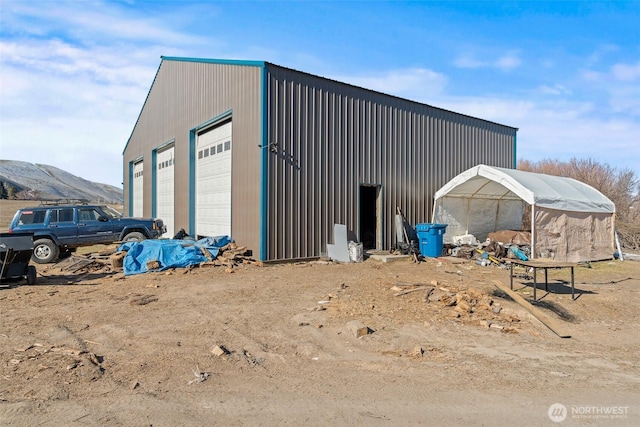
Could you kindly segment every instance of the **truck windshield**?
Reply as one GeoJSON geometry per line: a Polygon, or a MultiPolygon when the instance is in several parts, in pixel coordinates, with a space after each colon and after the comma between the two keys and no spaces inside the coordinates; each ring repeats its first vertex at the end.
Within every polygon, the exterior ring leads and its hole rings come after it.
{"type": "Polygon", "coordinates": [[[118,218],[122,217],[121,213],[118,212],[118,211],[111,207],[106,205],[100,207],[104,213],[112,219],[118,218]]]}

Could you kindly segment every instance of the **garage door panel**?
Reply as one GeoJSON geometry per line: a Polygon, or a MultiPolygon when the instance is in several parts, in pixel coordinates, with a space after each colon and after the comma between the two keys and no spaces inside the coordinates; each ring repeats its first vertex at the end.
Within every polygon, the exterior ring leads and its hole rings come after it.
{"type": "Polygon", "coordinates": [[[198,136],[196,164],[196,234],[203,236],[231,235],[231,167],[232,161],[231,122],[226,123],[198,136]]]}
{"type": "Polygon", "coordinates": [[[156,160],[156,175],[157,179],[156,184],[156,215],[163,220],[167,228],[167,231],[164,237],[173,237],[175,234],[175,206],[174,202],[175,188],[175,160],[174,156],[175,150],[175,146],[171,146],[157,153],[156,160]]]}
{"type": "Polygon", "coordinates": [[[139,161],[133,165],[133,186],[132,190],[133,194],[132,201],[133,201],[132,212],[133,217],[143,217],[144,209],[143,211],[144,205],[144,186],[143,161],[139,161]]]}

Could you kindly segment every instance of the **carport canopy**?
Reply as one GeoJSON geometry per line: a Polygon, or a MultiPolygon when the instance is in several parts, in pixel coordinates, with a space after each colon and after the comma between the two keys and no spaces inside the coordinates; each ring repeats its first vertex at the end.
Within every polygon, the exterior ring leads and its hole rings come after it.
{"type": "Polygon", "coordinates": [[[472,234],[479,240],[485,240],[488,233],[501,230],[521,230],[523,217],[528,204],[531,208],[531,227],[533,252],[534,256],[542,250],[547,250],[556,254],[559,260],[584,260],[610,257],[613,252],[613,225],[615,210],[615,204],[596,189],[575,179],[489,166],[481,164],[464,171],[445,184],[434,196],[433,222],[448,224],[443,242],[451,244],[454,236],[472,234]]]}

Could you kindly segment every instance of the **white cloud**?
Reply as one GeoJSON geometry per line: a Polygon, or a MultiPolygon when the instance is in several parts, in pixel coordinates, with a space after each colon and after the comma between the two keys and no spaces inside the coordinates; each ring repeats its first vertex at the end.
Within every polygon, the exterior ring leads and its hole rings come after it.
{"type": "Polygon", "coordinates": [[[416,100],[420,98],[426,100],[440,94],[446,87],[448,80],[444,75],[425,68],[410,68],[406,69],[399,69],[367,75],[345,76],[334,76],[329,78],[388,94],[405,97],[416,100]]]}
{"type": "Polygon", "coordinates": [[[618,80],[627,82],[631,82],[640,79],[640,61],[639,63],[628,65],[630,64],[615,64],[611,69],[611,74],[618,80]]]}
{"type": "Polygon", "coordinates": [[[547,85],[543,85],[538,88],[541,93],[551,95],[571,95],[572,91],[564,85],[560,84],[555,84],[551,86],[547,85]]]}
{"type": "Polygon", "coordinates": [[[459,68],[468,68],[472,69],[483,68],[493,68],[505,71],[509,71],[520,66],[522,62],[516,53],[511,52],[492,60],[479,60],[470,55],[464,55],[459,57],[454,61],[454,65],[459,68]]]}
{"type": "Polygon", "coordinates": [[[457,58],[454,62],[454,66],[461,68],[479,68],[488,66],[488,63],[486,62],[479,61],[474,58],[465,55],[457,58]]]}
{"type": "Polygon", "coordinates": [[[506,55],[499,58],[495,62],[494,67],[498,68],[504,71],[507,71],[519,67],[521,64],[521,60],[517,56],[509,54],[511,55],[506,55]]]}
{"type": "Polygon", "coordinates": [[[547,102],[521,101],[516,99],[491,97],[483,98],[458,98],[447,101],[443,99],[439,105],[463,113],[519,128],[517,135],[517,157],[535,161],[547,158],[565,160],[573,158],[592,158],[618,168],[628,168],[635,171],[640,177],[640,148],[637,143],[640,132],[640,122],[624,117],[607,118],[599,113],[591,102],[547,102]]]}
{"type": "MultiPolygon", "coordinates": [[[[172,26],[166,24],[168,16],[156,13],[152,3],[148,4],[152,7],[145,13],[143,5],[136,10],[107,2],[60,2],[47,2],[47,7],[42,7],[41,2],[11,2],[11,11],[3,14],[4,31],[14,31],[25,37],[52,34],[66,34],[75,39],[88,45],[101,40],[112,42],[119,40],[134,40],[138,42],[154,43],[159,40],[166,44],[181,45],[204,44],[205,40],[179,28],[180,23],[187,25],[198,18],[198,14],[187,4],[179,8],[173,8],[170,14],[172,26]]],[[[215,16],[217,8],[213,5],[208,5],[207,12],[215,16]]],[[[216,41],[208,36],[205,43],[210,45],[216,41]]]]}

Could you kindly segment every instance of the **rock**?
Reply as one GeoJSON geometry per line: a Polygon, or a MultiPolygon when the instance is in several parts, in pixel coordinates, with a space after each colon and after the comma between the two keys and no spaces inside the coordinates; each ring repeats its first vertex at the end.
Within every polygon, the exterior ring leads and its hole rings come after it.
{"type": "Polygon", "coordinates": [[[348,329],[352,332],[354,336],[358,338],[362,336],[364,336],[372,332],[372,330],[361,322],[357,320],[355,320],[350,322],[346,325],[348,329]]]}
{"type": "Polygon", "coordinates": [[[461,300],[456,304],[455,310],[456,310],[462,313],[469,313],[473,310],[471,306],[467,301],[461,300]]]}
{"type": "Polygon", "coordinates": [[[477,306],[479,309],[490,310],[493,304],[493,300],[487,296],[484,296],[478,301],[477,306]]]}
{"type": "Polygon", "coordinates": [[[113,269],[119,269],[123,267],[123,260],[127,253],[126,251],[120,251],[122,252],[117,252],[113,254],[108,258],[110,258],[113,269]]]}
{"type": "Polygon", "coordinates": [[[157,260],[153,260],[146,263],[146,265],[147,269],[151,271],[151,270],[155,270],[160,268],[160,264],[157,260]]]}
{"type": "Polygon", "coordinates": [[[492,329],[503,330],[504,328],[503,326],[496,324],[490,324],[490,328],[492,329]]]}
{"type": "Polygon", "coordinates": [[[428,301],[431,302],[439,301],[442,296],[444,295],[443,292],[436,290],[434,290],[428,298],[428,301]]]}
{"type": "Polygon", "coordinates": [[[408,357],[417,358],[422,358],[424,353],[424,349],[420,346],[418,345],[408,352],[407,355],[408,357]]]}
{"type": "Polygon", "coordinates": [[[445,306],[452,306],[456,305],[456,298],[453,296],[448,294],[444,294],[440,297],[439,301],[445,306]]]}
{"type": "Polygon", "coordinates": [[[480,326],[481,326],[487,329],[489,329],[491,325],[491,322],[486,320],[482,320],[479,322],[480,326]]]}
{"type": "Polygon", "coordinates": [[[222,346],[215,345],[211,351],[212,354],[218,357],[228,354],[228,351],[222,346]]]}
{"type": "Polygon", "coordinates": [[[496,314],[500,313],[500,312],[502,308],[502,307],[498,305],[494,305],[492,308],[493,313],[497,313],[496,314]]]}

